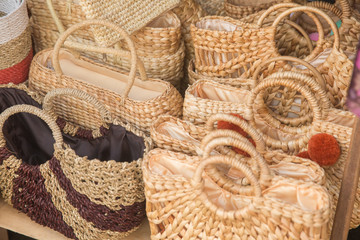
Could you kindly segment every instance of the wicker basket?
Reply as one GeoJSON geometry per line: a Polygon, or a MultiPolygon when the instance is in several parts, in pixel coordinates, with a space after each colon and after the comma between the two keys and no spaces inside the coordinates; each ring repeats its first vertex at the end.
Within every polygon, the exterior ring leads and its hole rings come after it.
{"type": "MultiPolygon", "coordinates": [[[[147,215],[150,223],[151,237],[155,239],[180,239],[203,238],[207,236],[215,236],[221,239],[250,239],[254,238],[275,239],[289,239],[293,236],[302,236],[309,239],[327,239],[327,234],[329,217],[330,199],[328,193],[317,184],[293,180],[276,176],[272,176],[262,173],[261,177],[267,179],[267,184],[262,184],[248,167],[234,158],[222,155],[217,155],[206,158],[192,157],[179,153],[158,149],[153,149],[144,160],[143,170],[145,186],[145,192],[147,203],[147,215]],[[205,168],[215,164],[226,164],[242,172],[250,182],[251,191],[248,195],[241,193],[233,193],[225,189],[208,175],[204,173],[205,168]],[[321,205],[315,210],[308,209],[306,210],[278,199],[276,193],[271,196],[266,195],[280,185],[290,187],[286,190],[297,188],[314,193],[319,201],[323,201],[321,205]]],[[[246,151],[253,151],[254,147],[239,140],[239,145],[246,151]]],[[[240,192],[246,186],[237,186],[240,192]]]]}
{"type": "Polygon", "coordinates": [[[32,64],[30,72],[29,84],[30,88],[35,90],[44,95],[53,88],[75,88],[83,90],[96,97],[104,104],[108,106],[113,115],[118,117],[123,120],[131,123],[143,130],[147,131],[153,121],[161,114],[168,114],[180,117],[182,108],[182,97],[171,84],[160,80],[147,80],[144,69],[137,58],[134,45],[128,35],[120,28],[112,23],[93,20],[89,20],[80,24],[74,25],[61,35],[54,49],[48,49],[41,52],[36,55],[32,64]],[[105,25],[123,34],[127,43],[131,53],[123,50],[119,50],[108,48],[96,48],[72,42],[65,42],[65,39],[74,31],[84,26],[92,25],[94,24],[105,25]],[[60,49],[64,41],[66,46],[87,52],[92,51],[117,55],[131,57],[132,66],[129,74],[112,67],[92,61],[90,59],[82,57],[78,58],[70,52],[64,49],[60,49]],[[63,72],[64,65],[59,63],[59,58],[71,63],[70,68],[63,72]],[[140,75],[142,80],[135,78],[137,66],[140,70],[140,75]],[[77,75],[78,73],[85,71],[85,75],[77,75]],[[77,67],[78,71],[72,71],[73,67],[77,67]],[[104,78],[104,83],[98,80],[104,78]],[[115,80],[118,84],[113,84],[115,80]],[[70,75],[65,72],[68,71],[70,75]]]}
{"type": "Polygon", "coordinates": [[[222,14],[224,11],[224,0],[194,0],[199,3],[203,9],[208,13],[206,14],[215,15],[222,15],[222,14]]]}
{"type": "Polygon", "coordinates": [[[6,84],[11,82],[17,84],[25,81],[28,77],[29,69],[33,53],[32,48],[31,34],[29,26],[29,20],[26,5],[26,1],[5,0],[0,3],[0,56],[0,84],[6,84]]]}
{"type": "MultiPolygon", "coordinates": [[[[263,157],[268,164],[270,169],[275,173],[279,175],[300,180],[313,182],[322,185],[325,183],[325,172],[319,165],[314,162],[307,159],[292,156],[276,151],[269,151],[265,149],[265,143],[257,131],[245,121],[233,116],[225,114],[214,114],[208,121],[206,127],[196,126],[189,122],[181,120],[172,116],[166,115],[160,116],[154,123],[151,128],[151,137],[154,141],[157,147],[164,149],[183,153],[194,156],[200,155],[205,156],[214,150],[213,146],[209,146],[203,150],[202,146],[205,145],[213,139],[225,137],[229,137],[245,141],[249,141],[237,133],[222,130],[212,131],[214,127],[214,122],[221,121],[225,121],[230,122],[242,128],[254,142],[257,150],[263,157]]],[[[215,151],[240,159],[244,157],[226,147],[216,147],[215,151]]]]}

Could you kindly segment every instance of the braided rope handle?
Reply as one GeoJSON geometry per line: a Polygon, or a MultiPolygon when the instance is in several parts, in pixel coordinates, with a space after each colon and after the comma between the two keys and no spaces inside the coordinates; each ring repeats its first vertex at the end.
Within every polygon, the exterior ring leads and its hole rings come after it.
{"type": "Polygon", "coordinates": [[[63,73],[60,66],[59,57],[60,49],[63,44],[69,48],[86,52],[89,51],[100,53],[111,54],[119,56],[131,57],[131,64],[129,76],[129,80],[123,94],[124,99],[127,98],[130,91],[134,83],[136,75],[136,69],[139,68],[140,75],[143,80],[147,80],[144,66],[137,56],[135,46],[130,36],[127,32],[117,25],[108,21],[98,20],[87,20],[73,25],[61,34],[59,38],[55,44],[52,56],[52,62],[56,73],[60,78],[63,73]],[[123,50],[111,48],[98,47],[86,45],[86,46],[78,43],[72,42],[64,42],[71,34],[77,30],[90,25],[98,25],[105,26],[120,34],[126,42],[129,48],[130,52],[123,50]]]}
{"type": "MultiPolygon", "coordinates": [[[[20,113],[29,113],[34,115],[40,118],[41,119],[48,125],[52,132],[52,134],[55,140],[55,145],[60,148],[63,146],[63,140],[61,132],[58,126],[52,117],[45,112],[45,111],[33,106],[24,104],[20,104],[22,105],[16,105],[6,109],[6,110],[1,113],[0,118],[0,125],[3,129],[4,124],[9,117],[15,114],[20,113]]],[[[4,139],[3,130],[1,130],[0,133],[0,139],[4,139]]]]}
{"type": "Polygon", "coordinates": [[[63,95],[71,96],[83,100],[92,105],[99,111],[100,115],[105,127],[109,126],[107,125],[111,123],[112,123],[112,119],[111,114],[103,104],[98,101],[95,97],[81,90],[68,88],[60,88],[52,90],[46,94],[44,99],[43,102],[43,109],[46,111],[51,112],[51,111],[53,107],[54,103],[53,101],[55,97],[63,95]]]}
{"type": "Polygon", "coordinates": [[[210,201],[208,197],[204,191],[204,186],[202,174],[203,174],[204,170],[208,165],[219,164],[226,164],[231,166],[242,172],[246,177],[249,181],[253,190],[253,195],[256,197],[262,197],[261,184],[252,172],[245,164],[241,163],[237,160],[228,156],[222,155],[215,155],[203,160],[198,166],[195,171],[194,175],[190,182],[193,187],[202,191],[200,196],[202,200],[204,205],[211,211],[216,214],[219,218],[226,219],[250,218],[249,212],[253,207],[252,203],[241,209],[229,211],[221,208],[216,205],[210,201]]]}
{"type": "Polygon", "coordinates": [[[46,3],[52,17],[57,27],[59,32],[61,33],[65,32],[65,28],[57,14],[54,8],[52,0],[46,0],[46,3]]]}
{"type": "Polygon", "coordinates": [[[316,1],[308,2],[306,5],[308,6],[317,8],[331,11],[333,13],[341,19],[341,20],[348,19],[351,17],[351,9],[350,2],[347,0],[337,0],[334,2],[338,3],[341,9],[340,9],[334,4],[332,4],[328,2],[320,1],[316,1]]]}

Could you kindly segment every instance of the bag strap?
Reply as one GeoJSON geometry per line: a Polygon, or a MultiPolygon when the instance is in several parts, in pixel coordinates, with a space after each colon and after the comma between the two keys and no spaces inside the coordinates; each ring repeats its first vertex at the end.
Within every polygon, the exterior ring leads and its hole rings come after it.
{"type": "Polygon", "coordinates": [[[320,1],[316,1],[308,2],[306,5],[308,6],[317,8],[331,11],[333,13],[337,16],[343,21],[345,19],[349,19],[351,16],[351,8],[350,4],[348,0],[336,0],[335,2],[339,5],[341,9],[340,9],[334,4],[332,4],[328,2],[320,1]]]}

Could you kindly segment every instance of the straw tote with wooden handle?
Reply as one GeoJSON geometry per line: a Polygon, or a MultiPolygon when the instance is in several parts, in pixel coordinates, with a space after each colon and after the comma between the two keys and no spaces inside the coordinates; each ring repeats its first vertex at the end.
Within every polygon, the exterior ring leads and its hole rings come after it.
{"type": "MultiPolygon", "coordinates": [[[[133,43],[127,34],[118,26],[108,22],[95,20],[89,20],[80,24],[76,24],[64,32],[57,42],[54,49],[44,50],[36,55],[32,64],[30,75],[29,84],[30,88],[44,94],[54,88],[75,88],[83,90],[94,96],[101,102],[107,106],[112,114],[124,121],[129,122],[141,129],[147,131],[154,119],[161,114],[168,114],[176,116],[181,116],[182,101],[182,97],[171,84],[160,80],[150,79],[147,80],[143,66],[136,56],[136,52],[133,43]],[[122,80],[128,74],[107,65],[100,64],[83,57],[78,58],[70,61],[79,62],[85,66],[83,70],[107,71],[109,75],[100,75],[105,77],[112,76],[121,77],[118,84],[104,85],[96,79],[89,82],[90,76],[79,78],[64,74],[59,62],[59,56],[63,56],[67,54],[70,58],[77,57],[60,48],[64,41],[66,47],[72,49],[86,51],[92,51],[104,54],[112,54],[131,58],[132,65],[126,81],[122,80]],[[110,48],[86,46],[73,42],[65,42],[66,38],[77,29],[95,24],[98,25],[104,25],[124,35],[124,38],[131,52],[110,48]],[[142,80],[135,78],[136,67],[140,69],[140,75],[142,80]],[[49,69],[42,59],[47,59],[54,70],[49,69]],[[132,93],[132,99],[128,97],[133,85],[138,89],[132,93]],[[141,92],[150,90],[149,97],[141,92]],[[125,90],[120,84],[126,85],[125,90]]],[[[114,81],[113,78],[107,81],[114,81]]]]}
{"type": "MultiPolygon", "coordinates": [[[[287,239],[291,236],[305,236],[311,239],[327,239],[327,226],[330,204],[328,194],[319,185],[278,177],[270,176],[270,186],[264,186],[246,165],[231,157],[222,155],[217,155],[198,160],[183,154],[158,149],[154,149],[146,157],[143,167],[147,205],[147,214],[150,224],[152,239],[190,239],[205,236],[215,236],[222,239],[249,239],[262,237],[266,239],[277,238],[287,239]],[[214,164],[226,164],[240,171],[249,181],[252,194],[248,196],[232,193],[223,188],[213,181],[203,172],[209,166],[214,164]],[[302,189],[311,189],[323,201],[317,210],[306,211],[296,206],[274,198],[265,196],[272,188],[283,184],[292,188],[296,186],[302,189]],[[161,174],[152,167],[157,165],[157,159],[165,159],[160,163],[162,168],[174,170],[169,174],[161,174]],[[167,165],[167,160],[183,170],[177,171],[167,165]],[[213,195],[218,196],[221,200],[214,202],[213,195]],[[231,201],[233,205],[226,202],[231,201]],[[218,195],[220,191],[223,195],[218,195]]],[[[244,150],[254,148],[251,144],[238,141],[238,145],[244,150]]],[[[244,186],[238,186],[239,190],[244,186]]]]}

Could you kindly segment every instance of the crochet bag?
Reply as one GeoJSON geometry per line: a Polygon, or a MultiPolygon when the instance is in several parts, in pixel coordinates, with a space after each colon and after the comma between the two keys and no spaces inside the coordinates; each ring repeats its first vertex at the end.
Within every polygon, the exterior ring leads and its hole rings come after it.
{"type": "Polygon", "coordinates": [[[118,26],[108,22],[93,20],[88,20],[82,23],[74,25],[62,34],[56,44],[54,49],[48,49],[40,52],[35,56],[30,70],[29,85],[30,88],[39,92],[44,96],[50,89],[67,87],[80,89],[96,97],[99,101],[108,106],[111,113],[121,119],[134,125],[143,130],[148,130],[152,122],[161,114],[168,114],[176,116],[180,116],[182,111],[182,98],[178,91],[169,83],[164,81],[152,79],[147,79],[143,66],[136,56],[136,52],[133,43],[127,34],[118,26]],[[122,34],[127,42],[130,53],[126,51],[110,48],[86,46],[77,43],[65,41],[68,36],[76,30],[88,25],[99,25],[106,26],[122,34]],[[65,49],[61,49],[61,45],[65,42],[67,48],[81,50],[85,52],[91,51],[129,57],[131,56],[131,66],[130,73],[123,72],[116,68],[90,60],[89,58],[81,57],[65,49]],[[136,77],[136,68],[139,68],[141,80],[136,77]]]}
{"type": "Polygon", "coordinates": [[[14,83],[18,84],[27,80],[31,61],[33,54],[32,48],[31,33],[29,25],[29,20],[25,0],[4,0],[0,2],[0,70],[0,84],[14,83]]]}
{"type": "MultiPolygon", "coordinates": [[[[93,98],[81,92],[71,89],[52,92],[45,98],[44,107],[50,109],[52,99],[57,95],[68,94],[95,104],[105,121],[97,130],[90,130],[76,127],[60,118],[55,119],[36,106],[26,105],[18,105],[10,107],[3,112],[0,118],[2,129],[0,144],[0,182],[2,195],[6,202],[26,214],[34,221],[42,225],[47,226],[73,239],[118,239],[127,235],[138,228],[145,216],[142,174],[140,168],[143,154],[149,150],[151,143],[143,133],[117,121],[112,122],[109,112],[93,98]],[[23,113],[33,113],[45,121],[45,123],[38,119],[23,113]],[[111,148],[112,144],[116,144],[117,148],[111,148]],[[63,134],[59,131],[61,126],[63,134]],[[10,121],[5,121],[11,116],[10,121]],[[51,132],[55,139],[54,143],[51,132]]],[[[12,105],[27,101],[38,106],[23,89],[0,88],[7,100],[6,105],[12,105]]]]}
{"type": "MultiPolygon", "coordinates": [[[[147,215],[149,220],[152,239],[201,239],[215,236],[220,239],[250,239],[254,238],[275,239],[288,239],[292,238],[299,239],[327,239],[330,199],[326,191],[321,187],[313,183],[299,181],[271,175],[267,165],[261,172],[260,178],[267,180],[262,182],[246,165],[231,157],[223,155],[216,155],[205,158],[198,158],[161,149],[153,149],[144,159],[143,169],[147,207],[147,215]],[[215,164],[223,164],[231,166],[241,172],[248,180],[250,185],[246,186],[251,191],[243,192],[245,186],[237,185],[238,192],[229,191],[203,171],[208,167],[215,164]],[[284,198],[293,200],[284,202],[284,198]]],[[[252,145],[238,140],[237,146],[250,153],[255,150],[252,145]]],[[[262,157],[253,155],[246,161],[251,161],[262,157]]]]}

